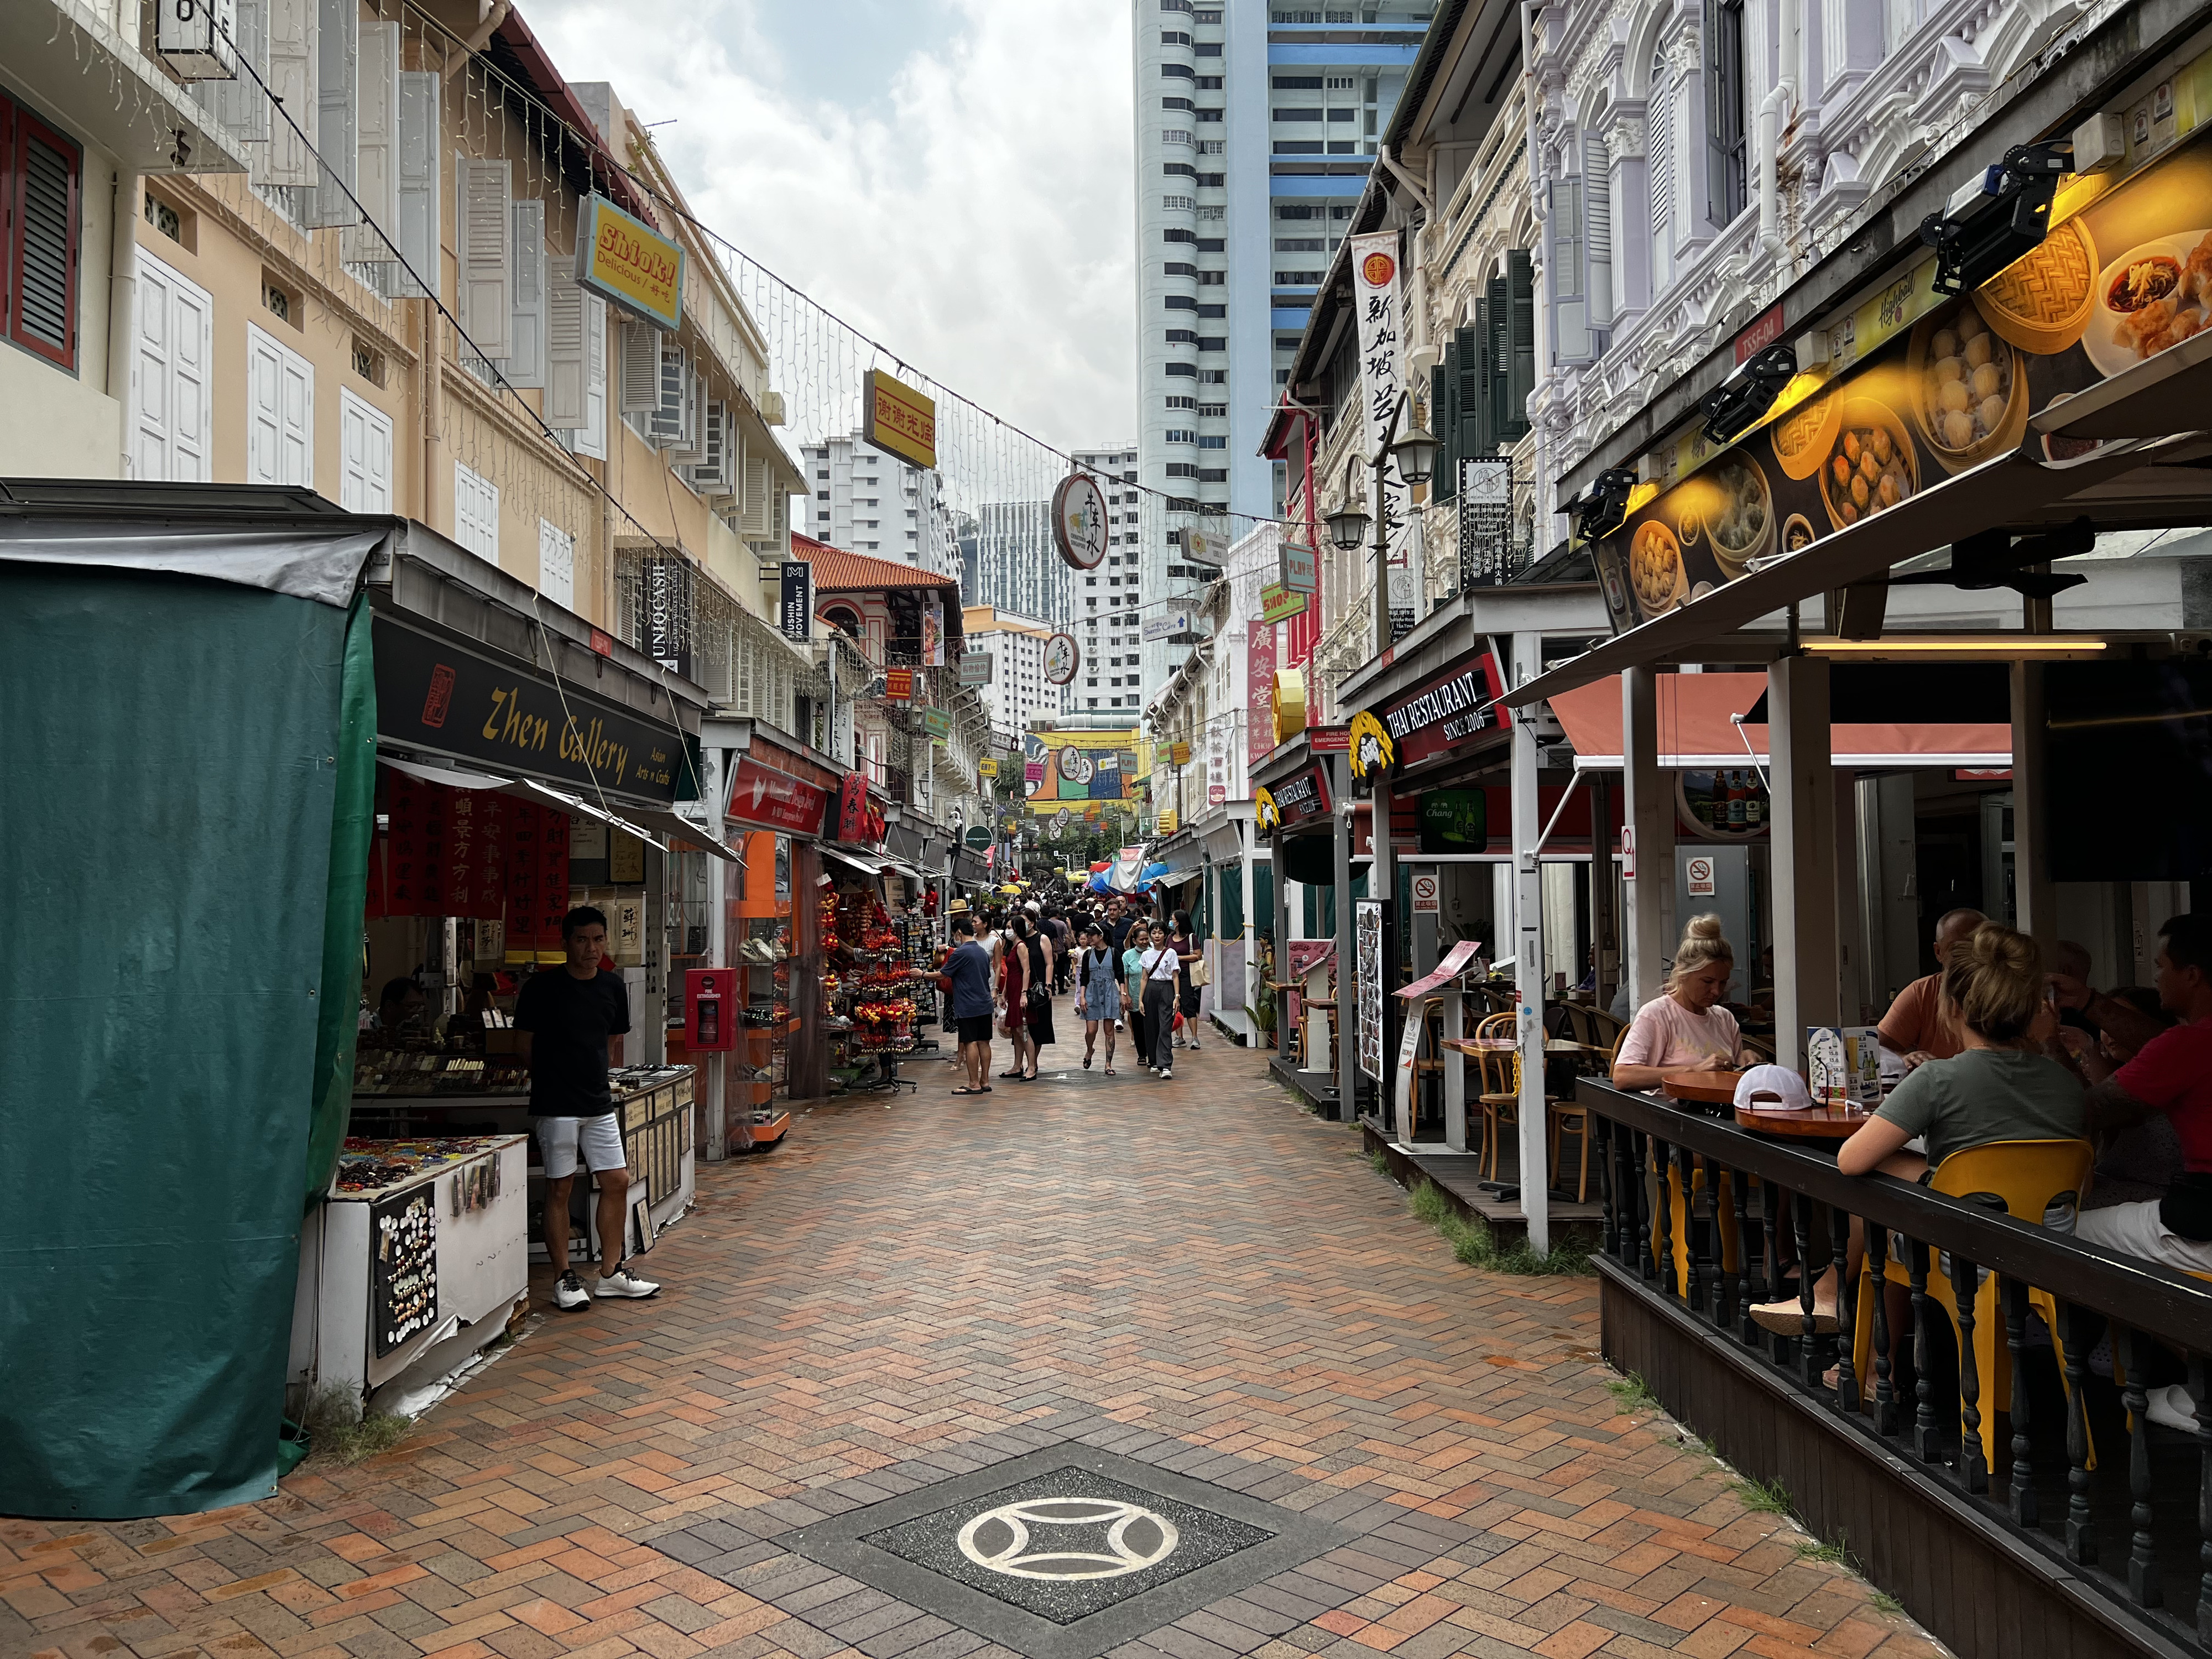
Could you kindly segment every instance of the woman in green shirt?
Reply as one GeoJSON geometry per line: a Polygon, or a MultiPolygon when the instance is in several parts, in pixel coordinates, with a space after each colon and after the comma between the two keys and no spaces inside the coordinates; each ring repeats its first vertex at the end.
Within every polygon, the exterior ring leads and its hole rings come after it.
{"type": "MultiPolygon", "coordinates": [[[[2080,1082],[2064,1066],[2040,1052],[2041,1025],[2056,1025],[2044,1002],[2044,977],[2035,942],[2009,927],[1987,921],[1950,949],[1939,977],[1940,1009],[1963,1038],[1964,1048],[1955,1058],[1927,1061],[1910,1073],[1870,1119],[1838,1148],[1838,1167],[1844,1175],[1887,1174],[1917,1182],[1950,1154],[1999,1140],[2081,1139],[2085,1135],[2085,1097],[2080,1082]],[[1916,1136],[1923,1139],[1925,1156],[1905,1150],[1916,1136]]],[[[1766,1328],[1792,1336],[1802,1331],[1801,1304],[1794,1297],[1754,1308],[1754,1317],[1766,1328]]],[[[1817,1329],[1835,1331],[1836,1286],[1832,1267],[1814,1288],[1817,1329]]],[[[1847,1271],[1856,1273],[1862,1246],[1862,1223],[1853,1217],[1847,1271]]]]}

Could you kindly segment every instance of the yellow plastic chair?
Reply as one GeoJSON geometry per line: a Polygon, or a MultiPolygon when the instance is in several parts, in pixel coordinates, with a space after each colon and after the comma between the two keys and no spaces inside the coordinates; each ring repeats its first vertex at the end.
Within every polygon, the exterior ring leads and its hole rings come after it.
{"type": "MultiPolygon", "coordinates": [[[[1993,1142],[1954,1153],[1936,1166],[1928,1182],[1930,1190],[1957,1197],[1995,1196],[2013,1218],[2042,1225],[2054,1211],[2075,1211],[2094,1166],[2094,1148],[2082,1139],[2023,1139],[1993,1142]]],[[[1978,1405],[1984,1467],[1993,1467],[1996,1416],[2011,1409],[2012,1377],[1995,1272],[1981,1267],[1975,1295],[1973,1352],[1980,1389],[1978,1405]]],[[[1863,1400],[1869,1399],[1875,1286],[1870,1251],[1863,1260],[1853,1343],[1854,1373],[1863,1400]]],[[[1937,1250],[1930,1245],[1926,1293],[1949,1315],[1958,1334],[1958,1310],[1954,1286],[1937,1250]]],[[[2045,1290],[2030,1286],[2029,1303],[2051,1331],[2065,1382],[2065,1351],[2055,1299],[2045,1290]]],[[[1909,1287],[1911,1267],[1891,1249],[1885,1251],[1885,1279],[1889,1283],[1909,1287]]],[[[2087,1467],[2096,1467],[2093,1443],[2087,1467]]]]}

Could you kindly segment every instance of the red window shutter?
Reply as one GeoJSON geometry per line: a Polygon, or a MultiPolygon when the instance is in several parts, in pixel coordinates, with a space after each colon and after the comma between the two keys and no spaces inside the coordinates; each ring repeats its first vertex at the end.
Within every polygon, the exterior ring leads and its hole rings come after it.
{"type": "Polygon", "coordinates": [[[9,331],[15,342],[64,367],[74,368],[76,350],[77,276],[82,160],[78,147],[20,107],[15,112],[13,177],[13,222],[9,236],[14,295],[9,331]]]}

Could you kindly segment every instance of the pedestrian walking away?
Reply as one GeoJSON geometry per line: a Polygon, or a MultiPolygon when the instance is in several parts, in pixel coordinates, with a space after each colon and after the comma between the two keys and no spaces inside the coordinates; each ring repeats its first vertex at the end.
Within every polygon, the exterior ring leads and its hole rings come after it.
{"type": "Polygon", "coordinates": [[[1121,1006],[1122,995],[1113,956],[1099,926],[1094,921],[1086,927],[1078,967],[1078,1009],[1085,1022],[1085,1044],[1083,1065],[1089,1069],[1103,1029],[1105,1044],[1104,1075],[1113,1076],[1117,1030],[1116,1017],[1121,1006]]]}
{"type": "Polygon", "coordinates": [[[1050,939],[1033,920],[1021,945],[1025,954],[1024,1030],[1028,1063],[1024,1079],[1036,1080],[1042,1048],[1056,1042],[1053,1022],[1053,989],[1058,954],[1050,939]]]}
{"type": "Polygon", "coordinates": [[[1131,932],[1127,948],[1115,951],[1122,980],[1121,995],[1123,1017],[1128,1024],[1139,1066],[1153,1066],[1146,1036],[1148,1027],[1145,1018],[1143,948],[1139,938],[1131,932]]]}
{"type": "Polygon", "coordinates": [[[956,913],[949,917],[952,945],[941,964],[939,982],[946,995],[948,1015],[956,1027],[965,1085],[951,1091],[955,1096],[972,1096],[992,1091],[989,1079],[994,1003],[991,956],[975,939],[974,921],[968,914],[956,913]]]}
{"type": "Polygon", "coordinates": [[[1179,958],[1170,943],[1166,924],[1154,921],[1151,929],[1151,945],[1139,957],[1143,980],[1143,1011],[1151,1048],[1146,1059],[1162,1079],[1172,1078],[1172,1034],[1175,1018],[1174,989],[1180,966],[1179,958]]]}
{"type": "Polygon", "coordinates": [[[561,1311],[586,1310],[595,1298],[643,1298],[657,1294],[659,1284],[640,1278],[623,1265],[629,1171],[610,1086],[609,1069],[630,1025],[627,994],[620,975],[599,971],[608,936],[605,915],[594,907],[577,907],[562,920],[564,967],[532,973],[518,994],[514,1022],[520,1054],[531,1071],[530,1115],[544,1172],[544,1237],[556,1279],[554,1302],[561,1311]],[[580,1160],[597,1182],[599,1266],[595,1285],[587,1291],[569,1262],[570,1195],[580,1160]]]}

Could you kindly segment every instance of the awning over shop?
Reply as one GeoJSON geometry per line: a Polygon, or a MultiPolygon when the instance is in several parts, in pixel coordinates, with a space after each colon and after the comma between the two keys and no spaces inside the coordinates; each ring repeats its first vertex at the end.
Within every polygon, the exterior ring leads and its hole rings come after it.
{"type": "Polygon", "coordinates": [[[1203,862],[1203,852],[1200,838],[1193,832],[1176,833],[1152,850],[1152,860],[1167,866],[1158,878],[1170,883],[1178,883],[1197,874],[1203,862]]]}
{"type": "Polygon", "coordinates": [[[404,760],[380,751],[380,762],[416,779],[451,787],[499,793],[544,805],[549,802],[562,811],[591,818],[635,836],[666,853],[669,840],[680,840],[728,861],[743,863],[738,854],[699,826],[667,810],[623,802],[620,811],[534,781],[404,760]]]}
{"type": "MultiPolygon", "coordinates": [[[[1768,727],[1764,722],[1766,678],[1760,673],[1661,674],[1656,682],[1660,767],[1669,769],[1727,768],[1768,759],[1768,727]]],[[[1832,726],[1832,764],[1845,770],[1923,766],[2001,769],[2011,765],[2011,732],[2007,722],[1838,722],[1832,726]]],[[[1616,674],[1553,696],[1549,702],[1575,750],[1577,769],[1620,769],[1623,764],[1621,684],[1616,674]]]]}
{"type": "Polygon", "coordinates": [[[859,872],[872,876],[882,874],[888,861],[882,856],[835,844],[825,844],[822,850],[824,857],[843,863],[859,872]]]}

